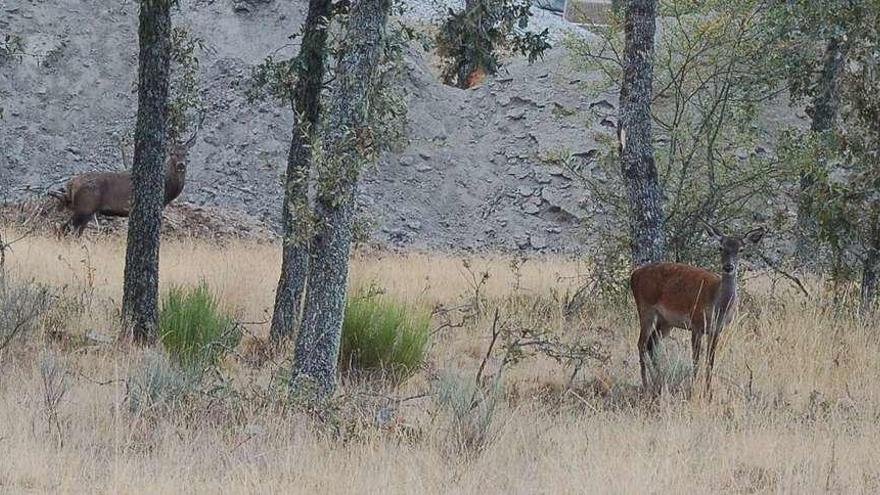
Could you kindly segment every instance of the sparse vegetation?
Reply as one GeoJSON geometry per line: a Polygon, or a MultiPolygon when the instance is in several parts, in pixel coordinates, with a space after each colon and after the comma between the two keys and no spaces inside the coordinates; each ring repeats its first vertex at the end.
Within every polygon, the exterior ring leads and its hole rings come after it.
{"type": "MultiPolygon", "coordinates": [[[[532,260],[513,269],[510,258],[472,258],[470,263],[479,283],[485,271],[492,274],[480,284],[481,313],[474,313],[472,279],[454,256],[386,253],[379,256],[355,256],[352,267],[353,286],[375,283],[392,300],[443,309],[450,326],[437,309],[425,365],[402,384],[363,377],[342,380],[330,413],[285,407],[287,361],[268,359],[255,364],[234,354],[200,383],[165,352],[78,339],[44,341],[38,332],[21,334],[14,352],[0,352],[0,479],[14,491],[26,485],[47,491],[92,492],[115,486],[128,492],[173,491],[185,484],[194,492],[208,492],[221,484],[228,493],[251,493],[304,484],[325,491],[347,491],[353,482],[362,490],[439,493],[524,491],[595,492],[801,492],[827,486],[841,492],[873,492],[880,488],[880,467],[866,460],[876,457],[880,330],[874,321],[829,307],[821,280],[806,280],[814,301],[763,276],[749,277],[742,287],[743,309],[721,336],[713,402],[689,395],[690,345],[688,332],[675,330],[664,342],[666,392],[655,400],[640,393],[635,341],[638,328],[632,307],[594,300],[564,315],[562,295],[583,285],[584,264],[558,259],[532,260]],[[604,358],[588,357],[574,379],[571,359],[557,360],[528,343],[540,341],[559,353],[581,351],[558,342],[600,342],[604,358]],[[476,375],[487,354],[496,307],[503,330],[485,362],[478,393],[476,375]],[[54,407],[61,433],[46,421],[54,407]]],[[[166,287],[196,287],[202,280],[223,295],[219,306],[241,308],[241,320],[261,322],[272,303],[279,254],[274,246],[231,242],[222,247],[189,241],[162,243],[162,272],[166,287]]],[[[85,337],[94,328],[113,335],[115,298],[120,288],[123,250],[119,240],[97,240],[89,251],[95,286],[58,258],[80,259],[80,246],[39,237],[21,240],[7,258],[7,271],[39,285],[66,286],[67,298],[89,290],[90,310],[73,314],[57,331],[85,337]]],[[[269,331],[266,323],[248,327],[262,340],[269,331]]]]}
{"type": "MultiPolygon", "coordinates": [[[[0,67],[2,67],[13,61],[20,61],[25,47],[23,39],[19,36],[15,34],[6,33],[0,36],[0,67]]],[[[2,100],[0,100],[0,120],[2,120],[4,115],[4,110],[2,104],[2,100]]]]}
{"type": "Polygon", "coordinates": [[[19,35],[11,33],[4,33],[0,38],[0,67],[11,61],[16,61],[20,60],[25,48],[24,40],[19,35]]]}
{"type": "Polygon", "coordinates": [[[0,35],[0,94],[20,96],[6,137],[11,174],[0,173],[0,188],[15,200],[44,186],[85,225],[94,214],[130,216],[127,240],[115,234],[63,240],[49,235],[51,197],[0,207],[0,493],[288,493],[880,493],[880,322],[876,317],[880,264],[880,2],[614,0],[608,24],[589,26],[590,35],[567,23],[572,6],[556,0],[535,4],[565,15],[532,17],[530,0],[469,0],[431,27],[422,0],[405,16],[399,0],[321,0],[264,7],[197,2],[181,17],[194,28],[172,27],[173,0],[145,0],[102,9],[27,5],[4,10],[29,41],[26,64],[8,64],[23,53],[21,38],[0,35]],[[133,34],[137,34],[137,125],[132,173],[80,173],[59,193],[51,177],[103,160],[133,105],[123,86],[131,81],[133,34]],[[275,180],[291,118],[293,123],[283,179],[282,246],[205,204],[233,204],[272,223],[265,205],[282,198],[275,180]],[[216,121],[194,155],[191,203],[163,221],[162,208],[183,190],[187,156],[179,139],[208,103],[216,121]],[[300,24],[303,30],[253,71],[250,89],[241,84],[247,65],[300,24]],[[564,31],[572,36],[564,50],[546,52],[550,63],[532,65],[564,31]],[[264,92],[283,102],[284,110],[244,104],[264,92]],[[436,51],[411,46],[421,30],[436,39],[436,51]],[[508,74],[465,92],[492,73],[504,62],[508,74]],[[100,22],[105,40],[96,45],[88,22],[100,22]],[[409,243],[456,253],[405,251],[409,243]],[[737,260],[744,243],[754,244],[753,259],[737,260]],[[299,46],[299,55],[282,59],[282,51],[299,46]],[[551,28],[527,32],[533,20],[551,28]],[[174,227],[160,244],[162,224],[174,227]]]}

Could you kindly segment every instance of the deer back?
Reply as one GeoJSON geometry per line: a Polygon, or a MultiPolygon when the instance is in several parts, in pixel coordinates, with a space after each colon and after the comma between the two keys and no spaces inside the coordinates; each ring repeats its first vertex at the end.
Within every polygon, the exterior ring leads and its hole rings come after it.
{"type": "Polygon", "coordinates": [[[70,180],[67,187],[71,208],[78,213],[85,214],[101,213],[112,215],[128,215],[131,192],[131,181],[129,172],[92,172],[79,175],[70,180]]]}
{"type": "Polygon", "coordinates": [[[631,288],[637,304],[641,307],[653,307],[663,314],[675,316],[676,320],[688,320],[694,327],[705,328],[706,321],[717,311],[714,307],[721,280],[718,275],[702,268],[676,263],[656,263],[641,267],[633,272],[631,279],[631,288]]]}

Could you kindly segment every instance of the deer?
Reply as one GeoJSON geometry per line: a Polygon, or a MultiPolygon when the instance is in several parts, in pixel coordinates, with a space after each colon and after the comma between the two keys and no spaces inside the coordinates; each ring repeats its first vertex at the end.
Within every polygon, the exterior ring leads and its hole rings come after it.
{"type": "Polygon", "coordinates": [[[721,331],[730,321],[736,309],[737,297],[736,278],[740,251],[748,246],[757,244],[767,231],[762,227],[750,230],[743,237],[727,236],[714,227],[704,222],[708,234],[719,243],[722,275],[699,267],[679,263],[663,262],[651,263],[635,269],[631,274],[630,285],[635,301],[640,324],[638,347],[642,383],[644,390],[648,390],[650,374],[647,359],[651,362],[651,369],[655,368],[655,353],[662,338],[667,337],[673,327],[691,331],[693,370],[693,380],[697,379],[703,336],[707,334],[706,357],[706,393],[710,394],[712,372],[714,365],[716,349],[721,331]]]}
{"type": "MultiPolygon", "coordinates": [[[[79,238],[92,217],[97,220],[97,214],[108,216],[125,217],[129,215],[132,188],[130,171],[108,172],[89,172],[73,176],[60,191],[49,191],[50,195],[58,199],[62,205],[72,212],[70,219],[62,227],[60,234],[68,234],[72,228],[79,238]]],[[[167,206],[181,194],[185,185],[188,153],[199,131],[198,126],[192,136],[184,142],[172,142],[169,147],[169,154],[165,167],[165,174],[163,207],[167,206]]]]}

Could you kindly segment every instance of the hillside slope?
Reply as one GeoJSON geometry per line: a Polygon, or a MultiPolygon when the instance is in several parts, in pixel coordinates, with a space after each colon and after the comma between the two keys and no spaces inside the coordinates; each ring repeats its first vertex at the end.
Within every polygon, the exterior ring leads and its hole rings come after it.
{"type": "MultiPolygon", "coordinates": [[[[558,46],[533,66],[520,59],[510,61],[496,78],[473,90],[460,90],[440,84],[423,56],[414,49],[409,53],[407,78],[409,143],[398,152],[385,154],[374,168],[366,169],[359,199],[377,241],[408,247],[443,249],[535,250],[576,253],[584,243],[583,222],[591,206],[587,192],[565,172],[548,165],[548,157],[570,152],[586,163],[598,154],[597,137],[613,134],[616,98],[611,94],[598,99],[586,96],[581,83],[591,76],[572,68],[564,49],[558,46]]],[[[0,193],[5,200],[17,200],[60,183],[71,174],[89,170],[122,168],[120,139],[133,128],[137,96],[131,91],[136,73],[136,3],[92,0],[19,1],[0,6],[0,30],[23,36],[27,53],[21,62],[0,65],[0,93],[7,115],[0,125],[0,193]]],[[[306,2],[191,0],[174,13],[174,23],[185,25],[207,44],[199,67],[208,116],[191,156],[187,187],[179,201],[239,211],[277,227],[280,208],[281,184],[292,121],[290,110],[270,102],[251,104],[244,98],[251,68],[272,52],[277,56],[293,53],[288,36],[299,29],[306,2]]],[[[557,21],[543,10],[537,18],[543,26],[557,21]]]]}

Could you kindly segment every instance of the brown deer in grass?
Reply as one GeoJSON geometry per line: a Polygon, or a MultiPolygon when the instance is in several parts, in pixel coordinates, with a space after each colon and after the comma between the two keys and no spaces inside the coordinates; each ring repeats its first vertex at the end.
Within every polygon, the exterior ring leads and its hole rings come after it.
{"type": "Polygon", "coordinates": [[[736,278],[739,252],[748,244],[757,244],[766,232],[763,228],[753,229],[741,238],[726,236],[710,225],[706,224],[708,233],[719,242],[722,272],[721,276],[705,269],[683,264],[662,262],[649,264],[636,269],[631,276],[630,285],[636,303],[640,324],[638,348],[643,387],[647,389],[655,367],[655,353],[662,338],[667,336],[672,328],[679,328],[691,331],[691,336],[694,380],[698,372],[703,335],[707,334],[707,356],[706,391],[709,392],[716,348],[721,331],[733,316],[737,299],[736,278]],[[650,359],[652,370],[648,370],[646,359],[650,359]]]}
{"type": "MultiPolygon", "coordinates": [[[[60,234],[67,234],[72,228],[80,236],[90,220],[100,214],[108,216],[127,217],[129,213],[132,186],[130,171],[119,172],[89,172],[72,177],[61,191],[52,191],[48,194],[59,199],[64,206],[72,212],[71,217],[62,227],[60,234]]],[[[192,136],[184,143],[172,142],[169,148],[169,156],[166,163],[163,206],[166,206],[180,195],[185,185],[188,153],[198,133],[198,127],[192,136]]]]}

